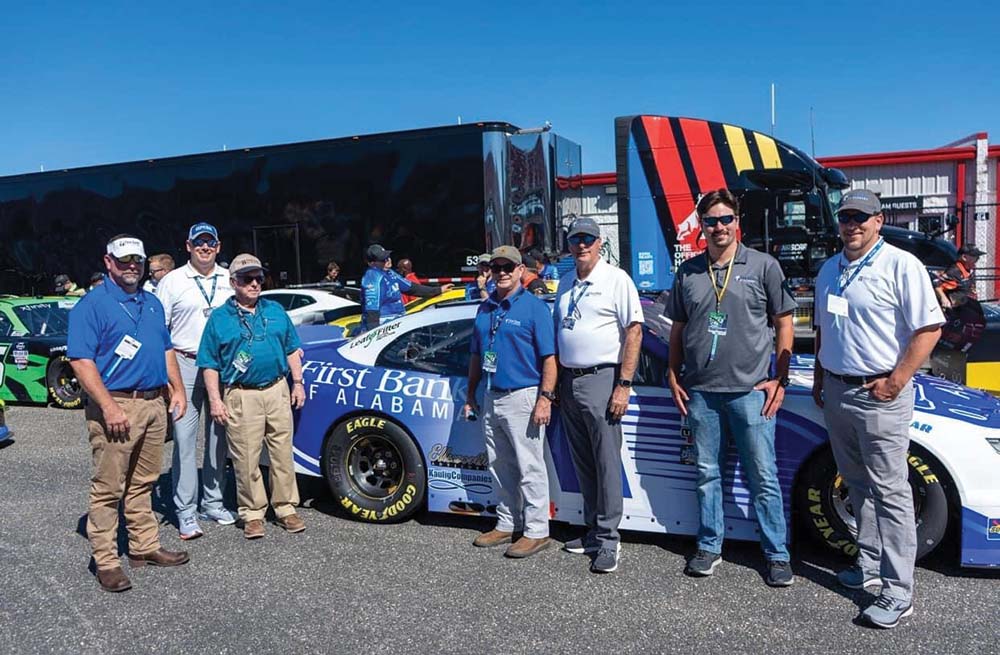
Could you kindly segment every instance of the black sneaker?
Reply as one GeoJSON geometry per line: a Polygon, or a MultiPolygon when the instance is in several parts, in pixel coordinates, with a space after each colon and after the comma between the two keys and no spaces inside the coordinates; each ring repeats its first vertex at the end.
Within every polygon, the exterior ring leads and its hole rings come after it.
{"type": "Polygon", "coordinates": [[[688,560],[685,572],[689,575],[704,577],[711,576],[714,572],[715,568],[721,563],[721,555],[703,550],[699,550],[688,560]]]}
{"type": "Polygon", "coordinates": [[[567,552],[575,554],[586,554],[597,553],[600,549],[599,543],[586,538],[579,538],[566,542],[562,548],[567,552]]]}
{"type": "Polygon", "coordinates": [[[783,587],[792,586],[794,579],[790,562],[777,560],[768,562],[768,569],[766,577],[766,582],[769,586],[776,587],[783,587]]]}
{"type": "Polygon", "coordinates": [[[614,572],[617,568],[620,555],[620,542],[615,544],[601,546],[597,553],[596,557],[591,564],[590,570],[595,573],[607,573],[614,572]]]}

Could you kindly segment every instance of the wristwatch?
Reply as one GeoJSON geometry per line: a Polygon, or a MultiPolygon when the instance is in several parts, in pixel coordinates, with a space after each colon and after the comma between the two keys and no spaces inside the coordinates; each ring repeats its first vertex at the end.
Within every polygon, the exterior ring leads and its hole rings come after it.
{"type": "Polygon", "coordinates": [[[547,391],[541,390],[543,391],[539,391],[539,396],[547,399],[552,402],[556,401],[557,397],[555,393],[551,391],[547,391]]]}
{"type": "Polygon", "coordinates": [[[296,384],[300,384],[304,385],[304,380],[302,379],[293,379],[293,385],[296,384]]]}
{"type": "Polygon", "coordinates": [[[790,382],[790,378],[786,375],[776,379],[779,381],[779,385],[783,388],[787,388],[789,386],[790,382]]]}
{"type": "Polygon", "coordinates": [[[628,388],[632,387],[632,381],[628,379],[623,378],[619,378],[617,382],[617,386],[628,388]]]}

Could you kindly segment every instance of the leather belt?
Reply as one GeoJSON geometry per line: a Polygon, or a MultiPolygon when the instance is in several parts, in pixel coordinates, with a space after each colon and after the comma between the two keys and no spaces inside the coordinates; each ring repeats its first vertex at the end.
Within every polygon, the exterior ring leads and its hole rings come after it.
{"type": "Polygon", "coordinates": [[[197,354],[177,349],[174,349],[175,353],[180,355],[188,359],[194,360],[197,358],[197,354]]]}
{"type": "Polygon", "coordinates": [[[581,377],[581,376],[594,374],[601,370],[608,368],[613,368],[618,366],[618,364],[602,364],[594,366],[583,368],[562,367],[564,371],[568,372],[573,377],[581,377]]]}
{"type": "Polygon", "coordinates": [[[493,393],[500,394],[506,394],[521,390],[529,387],[513,388],[500,388],[494,387],[489,390],[493,393]]]}
{"type": "Polygon", "coordinates": [[[109,393],[113,398],[150,400],[160,398],[163,394],[163,388],[156,388],[158,389],[146,390],[133,390],[129,391],[121,390],[109,391],[109,393]]]}
{"type": "Polygon", "coordinates": [[[272,387],[280,381],[284,379],[285,376],[280,376],[272,381],[261,385],[250,385],[235,383],[226,386],[230,388],[245,390],[263,390],[272,387]]]}
{"type": "Polygon", "coordinates": [[[886,378],[890,376],[891,372],[887,372],[861,376],[840,375],[828,370],[825,372],[835,379],[849,385],[864,385],[877,380],[886,378]]]}

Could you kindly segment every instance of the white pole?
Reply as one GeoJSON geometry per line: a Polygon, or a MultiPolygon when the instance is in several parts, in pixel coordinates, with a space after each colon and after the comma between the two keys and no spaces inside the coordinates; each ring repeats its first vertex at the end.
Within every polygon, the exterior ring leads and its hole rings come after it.
{"type": "Polygon", "coordinates": [[[775,84],[771,82],[771,136],[775,135],[774,134],[775,122],[775,84]]]}

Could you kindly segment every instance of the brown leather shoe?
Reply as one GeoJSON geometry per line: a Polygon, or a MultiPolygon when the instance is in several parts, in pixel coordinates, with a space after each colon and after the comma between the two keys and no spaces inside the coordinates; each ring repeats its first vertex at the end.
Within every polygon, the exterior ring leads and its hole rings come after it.
{"type": "Polygon", "coordinates": [[[479,535],[473,542],[474,546],[483,548],[490,547],[494,547],[502,544],[511,542],[513,533],[501,531],[494,529],[490,531],[479,535]]]}
{"type": "Polygon", "coordinates": [[[129,554],[129,560],[131,568],[138,568],[146,565],[167,567],[178,566],[187,563],[190,558],[188,552],[184,551],[171,551],[161,548],[156,551],[149,553],[135,555],[129,554]]]}
{"type": "Polygon", "coordinates": [[[96,573],[96,577],[103,590],[114,593],[121,592],[128,590],[132,587],[130,580],[124,573],[121,567],[120,566],[109,569],[98,569],[96,573]]]}
{"type": "Polygon", "coordinates": [[[244,537],[247,539],[256,539],[264,537],[264,521],[260,519],[255,519],[246,521],[244,522],[244,537]]]}
{"type": "Polygon", "coordinates": [[[277,517],[276,522],[289,533],[299,533],[305,530],[306,528],[304,521],[295,513],[282,517],[277,517]]]}
{"type": "Polygon", "coordinates": [[[535,554],[549,547],[553,543],[549,537],[539,538],[532,538],[523,536],[505,550],[505,556],[511,558],[524,558],[535,554]]]}

